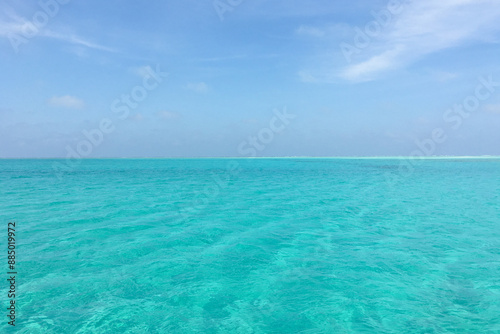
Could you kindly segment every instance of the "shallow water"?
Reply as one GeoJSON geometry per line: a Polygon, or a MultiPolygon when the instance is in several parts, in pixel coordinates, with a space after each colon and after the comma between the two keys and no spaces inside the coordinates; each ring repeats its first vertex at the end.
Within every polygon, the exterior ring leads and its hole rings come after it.
{"type": "MultiPolygon", "coordinates": [[[[64,160],[0,160],[0,218],[5,227],[8,221],[16,220],[18,286],[16,330],[20,333],[500,333],[500,159],[428,159],[409,169],[402,159],[301,159],[130,159],[85,160],[70,164],[64,160]]],[[[7,284],[0,285],[3,306],[7,304],[7,284]]],[[[7,320],[4,316],[0,331],[8,331],[7,320]]],[[[5,231],[1,241],[6,249],[5,231]]],[[[6,250],[2,255],[6,267],[6,250]]]]}

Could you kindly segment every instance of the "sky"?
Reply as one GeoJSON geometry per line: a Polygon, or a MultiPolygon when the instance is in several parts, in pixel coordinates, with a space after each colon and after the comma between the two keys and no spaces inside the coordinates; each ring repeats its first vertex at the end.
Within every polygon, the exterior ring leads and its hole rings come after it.
{"type": "Polygon", "coordinates": [[[0,5],[0,158],[19,158],[184,157],[317,156],[420,156],[443,155],[500,155],[500,4],[495,0],[184,0],[125,1],[121,0],[52,0],[30,1],[4,0],[0,5]]]}

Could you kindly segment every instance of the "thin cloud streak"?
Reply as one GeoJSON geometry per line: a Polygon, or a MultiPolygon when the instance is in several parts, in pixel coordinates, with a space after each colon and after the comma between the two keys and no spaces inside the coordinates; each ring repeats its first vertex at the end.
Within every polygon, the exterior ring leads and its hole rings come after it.
{"type": "Polygon", "coordinates": [[[7,22],[4,20],[0,20],[0,35],[9,38],[15,35],[20,37],[29,39],[38,37],[42,37],[55,39],[72,44],[86,47],[92,49],[115,53],[119,51],[112,48],[91,42],[75,34],[65,32],[61,32],[49,29],[46,27],[37,27],[30,21],[17,15],[10,13],[9,17],[11,21],[7,22]],[[25,36],[26,31],[32,31],[33,26],[36,30],[34,36],[25,36]]]}
{"type": "Polygon", "coordinates": [[[84,46],[88,48],[93,49],[109,52],[116,53],[118,52],[118,50],[88,41],[76,35],[72,34],[63,34],[49,30],[43,32],[42,36],[56,39],[67,42],[73,44],[84,46]]]}
{"type": "Polygon", "coordinates": [[[73,96],[66,95],[64,96],[55,96],[51,98],[48,100],[48,104],[51,106],[67,108],[76,109],[81,109],[83,108],[85,104],[84,104],[83,100],[73,96]]]}
{"type": "Polygon", "coordinates": [[[206,93],[210,90],[209,89],[208,85],[204,82],[191,82],[186,85],[185,88],[194,92],[202,94],[206,93]]]}
{"type": "MultiPolygon", "coordinates": [[[[340,76],[345,79],[352,81],[367,81],[372,80],[384,73],[391,70],[403,67],[427,55],[446,49],[459,46],[474,41],[492,41],[488,37],[500,28],[497,23],[500,18],[500,7],[494,0],[444,0],[439,2],[432,0],[424,0],[420,1],[413,1],[405,6],[405,10],[396,20],[394,26],[381,34],[370,48],[378,51],[369,55],[367,59],[363,61],[345,68],[341,71],[340,76]]],[[[361,52],[367,52],[367,48],[361,52]]]]}

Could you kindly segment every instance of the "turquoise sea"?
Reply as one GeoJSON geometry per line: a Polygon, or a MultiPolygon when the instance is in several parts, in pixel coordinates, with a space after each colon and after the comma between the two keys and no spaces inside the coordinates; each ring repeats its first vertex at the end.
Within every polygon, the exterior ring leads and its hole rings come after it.
{"type": "Polygon", "coordinates": [[[412,163],[404,159],[380,159],[289,158],[285,159],[116,159],[71,161],[59,160],[0,160],[0,217],[5,231],[0,235],[3,276],[7,278],[7,222],[16,221],[17,268],[16,327],[7,325],[8,281],[0,284],[0,298],[4,312],[0,326],[1,333],[326,333],[500,333],[500,159],[427,159],[412,163]]]}

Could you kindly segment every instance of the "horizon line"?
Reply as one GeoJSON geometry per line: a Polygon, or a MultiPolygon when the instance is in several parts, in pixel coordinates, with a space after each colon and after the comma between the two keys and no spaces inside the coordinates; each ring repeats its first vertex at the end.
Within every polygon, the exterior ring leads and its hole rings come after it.
{"type": "Polygon", "coordinates": [[[471,159],[486,158],[496,158],[500,159],[500,155],[444,155],[422,156],[406,156],[400,155],[402,156],[260,156],[254,157],[232,156],[211,156],[205,157],[201,156],[185,157],[92,157],[78,158],[56,157],[0,157],[0,160],[68,160],[66,159],[75,160],[95,160],[116,159],[114,160],[122,159],[126,160],[153,159],[406,159],[453,159],[460,158],[462,159],[467,158],[471,159]]]}

